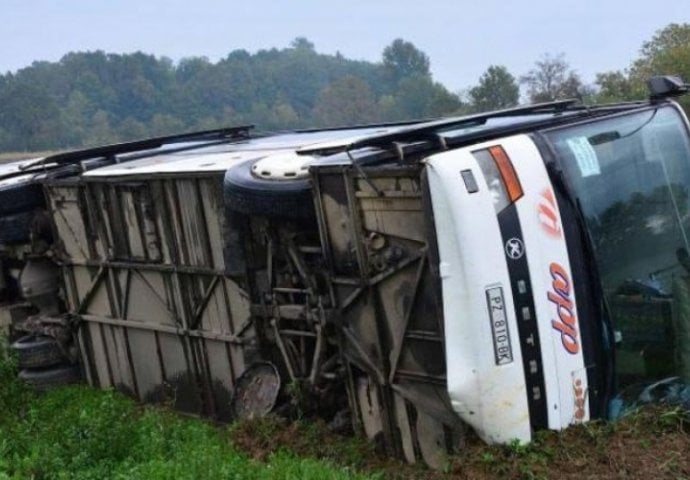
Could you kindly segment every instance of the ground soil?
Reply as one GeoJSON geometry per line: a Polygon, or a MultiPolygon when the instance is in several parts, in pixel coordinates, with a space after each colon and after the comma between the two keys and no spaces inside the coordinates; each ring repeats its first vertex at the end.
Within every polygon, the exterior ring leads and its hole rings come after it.
{"type": "Polygon", "coordinates": [[[487,446],[475,437],[468,438],[463,451],[450,458],[446,471],[432,471],[420,465],[408,465],[376,452],[373,446],[364,440],[330,433],[324,424],[270,419],[251,420],[237,424],[231,430],[232,439],[236,446],[254,458],[265,459],[272,451],[287,450],[301,456],[317,457],[361,471],[381,474],[382,478],[447,479],[493,479],[497,478],[552,479],[690,479],[690,418],[686,410],[655,407],[643,409],[616,422],[595,422],[573,427],[563,432],[540,432],[531,445],[487,446]]]}

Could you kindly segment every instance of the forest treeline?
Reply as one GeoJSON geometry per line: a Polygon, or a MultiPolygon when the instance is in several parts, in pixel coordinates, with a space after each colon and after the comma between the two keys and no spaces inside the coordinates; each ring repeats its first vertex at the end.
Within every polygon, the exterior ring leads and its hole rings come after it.
{"type": "Polygon", "coordinates": [[[452,92],[432,78],[429,57],[410,42],[398,38],[384,49],[379,62],[358,61],[335,55],[319,53],[307,38],[296,38],[288,48],[264,50],[253,53],[237,49],[216,63],[202,57],[186,58],[176,62],[140,52],[129,54],[111,54],[100,51],[68,53],[57,62],[34,62],[31,66],[0,76],[0,151],[30,151],[94,145],[191,130],[252,123],[262,130],[321,127],[425,118],[515,106],[522,100],[534,102],[575,97],[587,102],[641,99],[647,95],[645,81],[653,74],[680,74],[690,81],[690,24],[671,24],[658,32],[641,47],[639,55],[626,70],[599,73],[593,85],[586,85],[561,55],[546,55],[536,61],[531,70],[516,77],[501,65],[492,65],[480,77],[476,85],[462,92],[452,92]]]}

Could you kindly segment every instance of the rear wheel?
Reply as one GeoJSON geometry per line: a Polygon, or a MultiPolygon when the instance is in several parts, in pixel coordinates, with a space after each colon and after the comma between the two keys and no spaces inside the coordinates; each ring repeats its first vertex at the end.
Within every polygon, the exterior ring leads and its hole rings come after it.
{"type": "Polygon", "coordinates": [[[28,369],[49,367],[65,360],[63,353],[55,339],[45,336],[28,335],[20,338],[12,344],[13,350],[17,353],[18,361],[20,368],[28,369]]]}
{"type": "Polygon", "coordinates": [[[36,390],[43,391],[66,385],[80,383],[81,379],[81,372],[78,365],[62,365],[45,369],[25,369],[20,371],[19,378],[36,390]]]}

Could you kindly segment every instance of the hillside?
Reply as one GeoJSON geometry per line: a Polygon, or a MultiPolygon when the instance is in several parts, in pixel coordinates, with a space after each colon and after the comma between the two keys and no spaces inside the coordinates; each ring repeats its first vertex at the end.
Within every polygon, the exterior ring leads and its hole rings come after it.
{"type": "Polygon", "coordinates": [[[216,63],[201,57],[184,59],[177,63],[140,52],[129,54],[108,54],[102,51],[69,53],[57,62],[35,62],[27,68],[0,76],[0,151],[30,151],[102,144],[154,135],[240,124],[256,124],[265,130],[378,122],[446,115],[457,111],[461,106],[459,97],[431,79],[428,57],[410,43],[399,39],[384,50],[381,62],[375,63],[347,59],[342,56],[317,53],[312,44],[304,38],[297,38],[289,48],[264,50],[251,54],[243,50],[235,50],[216,63]]]}
{"type": "MultiPolygon", "coordinates": [[[[175,63],[169,59],[144,53],[118,54],[97,51],[68,53],[56,62],[37,61],[28,67],[0,76],[0,152],[27,152],[91,146],[183,131],[253,123],[261,130],[291,129],[407,120],[510,107],[522,103],[576,98],[588,103],[643,99],[649,95],[645,84],[652,75],[679,74],[690,80],[690,24],[669,24],[642,45],[637,56],[625,71],[610,71],[597,74],[593,85],[584,82],[561,54],[541,56],[528,71],[517,77],[501,65],[490,65],[475,85],[461,92],[452,92],[432,78],[429,57],[408,41],[396,39],[384,49],[379,62],[367,62],[318,52],[310,41],[302,37],[296,38],[288,48],[263,50],[253,53],[236,49],[216,63],[202,57],[185,58],[175,63]]],[[[680,103],[688,109],[690,100],[682,99],[680,103]]]]}

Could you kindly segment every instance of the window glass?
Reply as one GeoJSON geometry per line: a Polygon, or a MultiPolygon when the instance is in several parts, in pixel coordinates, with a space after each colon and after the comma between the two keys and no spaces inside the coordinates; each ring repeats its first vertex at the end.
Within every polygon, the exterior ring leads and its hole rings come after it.
{"type": "Polygon", "coordinates": [[[622,400],[635,403],[651,400],[690,402],[690,347],[690,199],[690,151],[687,132],[681,116],[673,107],[665,107],[547,133],[559,157],[582,210],[592,242],[606,300],[610,308],[615,332],[617,381],[622,400]]]}

